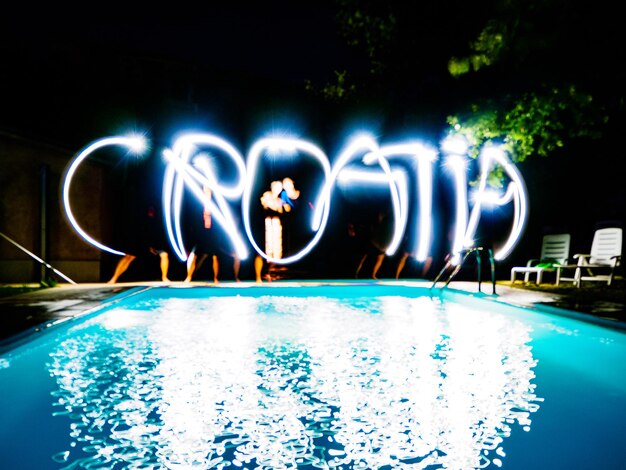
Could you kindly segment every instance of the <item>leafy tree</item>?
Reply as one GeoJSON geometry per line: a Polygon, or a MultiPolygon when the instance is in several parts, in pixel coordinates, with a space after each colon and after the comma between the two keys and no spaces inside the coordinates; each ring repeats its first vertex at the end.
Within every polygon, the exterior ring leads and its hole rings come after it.
{"type": "Polygon", "coordinates": [[[450,133],[464,134],[470,145],[470,156],[477,156],[478,149],[486,142],[497,142],[502,144],[509,154],[513,155],[514,161],[521,162],[531,155],[545,157],[564,145],[564,139],[580,137],[598,138],[602,135],[598,123],[606,122],[608,116],[593,105],[593,97],[589,94],[579,92],[574,85],[567,88],[563,87],[546,90],[530,91],[518,95],[501,97],[499,104],[493,100],[486,100],[480,104],[472,104],[467,112],[449,116],[447,121],[450,126],[450,133]]]}
{"type": "Polygon", "coordinates": [[[621,46],[619,16],[615,6],[602,0],[591,5],[582,5],[566,0],[492,0],[476,2],[419,2],[359,0],[337,0],[339,29],[346,41],[360,52],[360,59],[369,64],[359,73],[337,72],[336,82],[323,88],[325,98],[338,101],[385,97],[391,109],[403,108],[401,104],[420,105],[424,112],[435,114],[435,108],[443,109],[449,132],[459,132],[467,136],[475,149],[490,141],[504,143],[515,161],[520,162],[531,156],[545,157],[578,138],[597,139],[619,125],[624,109],[624,50],[621,46]]]}

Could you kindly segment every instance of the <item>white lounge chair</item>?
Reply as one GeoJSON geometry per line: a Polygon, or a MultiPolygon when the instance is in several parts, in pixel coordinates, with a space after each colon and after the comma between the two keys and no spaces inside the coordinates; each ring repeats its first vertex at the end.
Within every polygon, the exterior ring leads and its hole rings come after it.
{"type": "Polygon", "coordinates": [[[511,283],[514,283],[518,274],[523,273],[525,283],[529,282],[531,274],[536,275],[536,281],[537,285],[542,283],[544,272],[556,272],[556,266],[566,264],[569,257],[570,243],[570,234],[565,233],[563,234],[557,234],[543,235],[540,257],[528,260],[526,266],[513,267],[511,270],[511,283]]]}
{"type": "Polygon", "coordinates": [[[608,286],[612,284],[616,269],[621,264],[622,242],[622,228],[614,227],[595,230],[590,254],[574,254],[574,260],[578,260],[576,264],[560,266],[557,269],[557,286],[562,281],[569,281],[574,283],[576,287],[580,287],[582,281],[591,281],[606,282],[608,286]],[[561,271],[574,273],[574,277],[563,277],[561,271]]]}

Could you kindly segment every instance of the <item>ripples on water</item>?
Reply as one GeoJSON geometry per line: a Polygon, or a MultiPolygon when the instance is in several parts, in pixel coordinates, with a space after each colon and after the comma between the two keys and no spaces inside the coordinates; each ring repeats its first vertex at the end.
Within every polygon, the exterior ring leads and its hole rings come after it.
{"type": "Polygon", "coordinates": [[[196,299],[170,299],[144,302],[130,309],[114,309],[72,329],[71,335],[52,352],[48,368],[59,387],[53,392],[57,418],[68,420],[69,445],[52,457],[65,468],[252,468],[265,469],[298,468],[385,469],[410,467],[464,469],[500,466],[506,457],[501,444],[512,433],[530,429],[530,415],[541,401],[535,394],[533,366],[528,326],[497,313],[480,312],[429,298],[382,297],[353,299],[233,296],[196,299]]]}

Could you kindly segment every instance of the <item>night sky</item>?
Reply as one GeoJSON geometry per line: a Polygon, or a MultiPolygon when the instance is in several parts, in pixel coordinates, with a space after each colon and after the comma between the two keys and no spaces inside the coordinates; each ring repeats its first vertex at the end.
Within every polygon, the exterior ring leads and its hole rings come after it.
{"type": "Polygon", "coordinates": [[[117,8],[110,6],[85,12],[80,9],[50,7],[36,8],[34,12],[20,12],[20,7],[3,17],[3,38],[11,43],[3,44],[3,48],[29,54],[42,60],[56,48],[62,48],[96,52],[98,47],[122,53],[151,55],[158,58],[193,62],[202,65],[218,64],[219,66],[269,75],[273,77],[288,75],[291,79],[311,78],[321,63],[330,64],[339,55],[332,1],[319,1],[314,3],[277,1],[257,2],[192,3],[178,2],[174,8],[163,8],[155,5],[139,7],[133,4],[117,8]]]}
{"type": "Polygon", "coordinates": [[[223,125],[242,130],[247,126],[258,126],[266,113],[279,119],[285,112],[294,117],[301,110],[296,103],[306,101],[304,86],[306,79],[319,84],[333,79],[335,69],[352,60],[345,44],[338,39],[332,2],[237,2],[197,4],[186,7],[184,3],[166,9],[158,6],[95,10],[39,11],[37,15],[17,12],[3,16],[0,35],[3,60],[2,87],[3,104],[0,125],[24,131],[71,146],[78,144],[77,133],[87,138],[118,131],[117,127],[131,126],[155,128],[163,118],[168,121],[164,132],[173,131],[177,118],[182,125],[223,125]],[[236,118],[245,113],[245,122],[236,118]]]}

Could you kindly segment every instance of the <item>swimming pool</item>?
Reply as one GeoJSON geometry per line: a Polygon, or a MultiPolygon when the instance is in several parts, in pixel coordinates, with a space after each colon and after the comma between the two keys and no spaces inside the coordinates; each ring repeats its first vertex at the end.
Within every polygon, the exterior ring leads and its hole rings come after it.
{"type": "Polygon", "coordinates": [[[0,356],[0,468],[40,469],[47,468],[332,468],[349,469],[435,468],[460,469],[487,468],[522,469],[623,468],[626,456],[623,440],[626,418],[626,333],[535,310],[509,306],[478,295],[391,283],[356,285],[345,283],[274,283],[213,287],[132,289],[101,309],[50,329],[0,356]]]}

